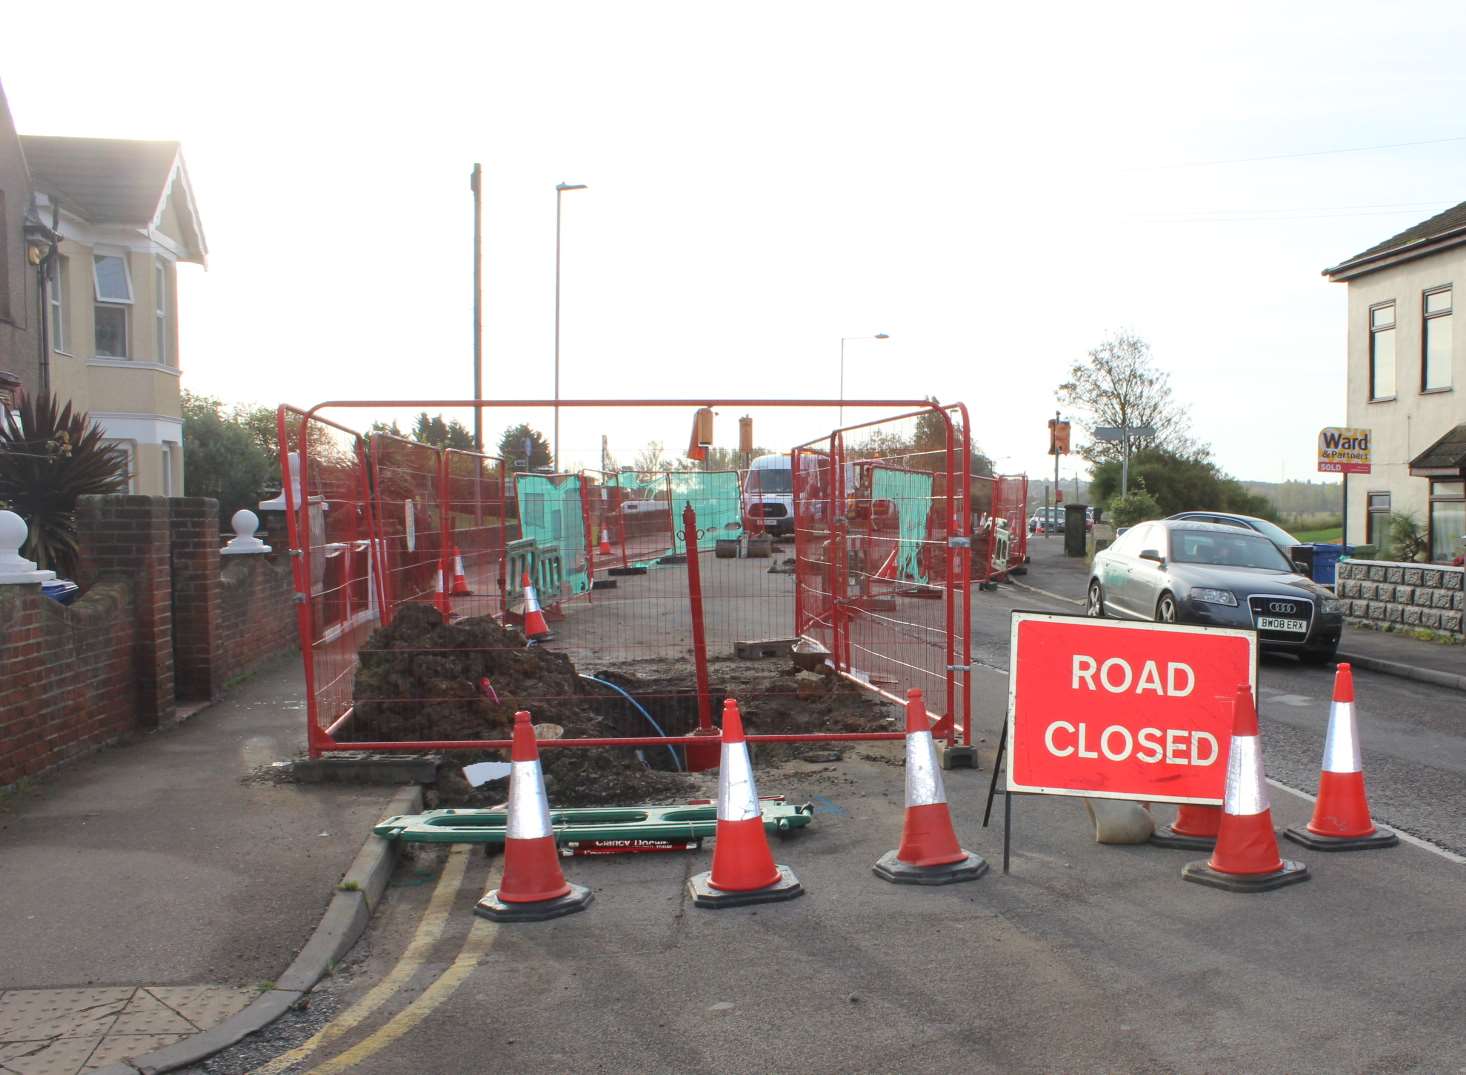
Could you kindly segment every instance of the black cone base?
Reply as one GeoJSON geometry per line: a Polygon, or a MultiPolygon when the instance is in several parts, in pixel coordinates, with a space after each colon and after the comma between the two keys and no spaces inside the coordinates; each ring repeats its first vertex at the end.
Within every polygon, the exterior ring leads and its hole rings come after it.
{"type": "Polygon", "coordinates": [[[628,566],[624,567],[613,567],[609,569],[607,573],[612,576],[627,576],[644,575],[648,574],[648,568],[644,566],[628,566]]]}
{"type": "Polygon", "coordinates": [[[777,865],[779,879],[765,888],[748,891],[729,891],[713,888],[710,883],[710,871],[695,875],[687,882],[687,892],[692,898],[695,906],[718,909],[793,899],[803,894],[804,890],[796,875],[787,866],[777,865]]]}
{"type": "Polygon", "coordinates": [[[588,888],[570,883],[570,893],[556,899],[527,903],[509,903],[498,899],[498,889],[489,891],[475,906],[474,913],[481,917],[501,922],[524,921],[540,921],[563,916],[582,910],[592,901],[593,896],[588,888]]]}
{"type": "Polygon", "coordinates": [[[941,885],[976,880],[988,871],[990,865],[980,856],[967,851],[965,859],[954,863],[927,867],[915,866],[899,861],[897,850],[892,850],[881,857],[872,868],[876,876],[894,884],[941,885]]]}
{"type": "Polygon", "coordinates": [[[1294,842],[1315,850],[1326,851],[1340,851],[1382,848],[1396,846],[1399,842],[1398,836],[1394,831],[1378,826],[1373,833],[1364,836],[1352,837],[1334,837],[1313,833],[1305,827],[1293,827],[1284,830],[1283,835],[1294,842]]]}
{"type": "Polygon", "coordinates": [[[1284,859],[1280,870],[1272,873],[1254,875],[1223,873],[1212,868],[1207,859],[1188,863],[1183,869],[1181,877],[1185,880],[1229,891],[1249,893],[1268,891],[1309,879],[1308,867],[1302,863],[1284,859]]]}
{"type": "Polygon", "coordinates": [[[1171,826],[1164,826],[1156,830],[1152,835],[1149,842],[1160,847],[1194,850],[1213,850],[1216,842],[1216,836],[1199,836],[1175,832],[1171,826]]]}

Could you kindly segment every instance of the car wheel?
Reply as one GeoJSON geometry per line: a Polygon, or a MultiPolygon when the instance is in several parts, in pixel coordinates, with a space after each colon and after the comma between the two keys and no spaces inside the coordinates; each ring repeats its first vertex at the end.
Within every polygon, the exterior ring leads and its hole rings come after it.
{"type": "Polygon", "coordinates": [[[1171,594],[1167,593],[1162,595],[1156,607],[1155,618],[1156,622],[1165,623],[1175,623],[1177,619],[1177,610],[1174,598],[1171,594]]]}
{"type": "Polygon", "coordinates": [[[1095,618],[1103,618],[1105,614],[1103,595],[1100,583],[1097,579],[1091,581],[1088,593],[1088,599],[1086,609],[1086,615],[1095,618]]]}

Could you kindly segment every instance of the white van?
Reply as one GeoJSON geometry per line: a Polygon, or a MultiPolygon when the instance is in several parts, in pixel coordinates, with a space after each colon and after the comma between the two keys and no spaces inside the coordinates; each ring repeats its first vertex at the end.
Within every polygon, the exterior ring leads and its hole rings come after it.
{"type": "Polygon", "coordinates": [[[794,526],[793,505],[793,486],[790,456],[786,454],[769,454],[753,459],[744,478],[743,491],[743,511],[746,529],[753,534],[761,530],[774,534],[792,534],[794,526]]]}

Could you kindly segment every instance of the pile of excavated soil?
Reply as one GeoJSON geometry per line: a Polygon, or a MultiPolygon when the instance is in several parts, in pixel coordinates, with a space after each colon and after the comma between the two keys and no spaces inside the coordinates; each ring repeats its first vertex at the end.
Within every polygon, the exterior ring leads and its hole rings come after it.
{"type": "MultiPolygon", "coordinates": [[[[485,616],[445,623],[440,613],[429,605],[414,604],[401,607],[390,625],[374,632],[359,654],[354,689],[354,715],[338,736],[344,741],[409,741],[509,739],[516,710],[529,709],[535,724],[558,724],[567,738],[591,738],[622,734],[595,711],[594,699],[585,694],[571,658],[540,646],[528,646],[522,633],[485,616]],[[493,697],[480,687],[487,678],[493,697]]],[[[584,806],[648,801],[688,794],[689,784],[677,774],[650,771],[634,751],[623,748],[554,748],[541,751],[547,794],[556,806],[584,806]]],[[[504,751],[453,751],[440,767],[436,798],[440,805],[493,805],[507,797],[507,779],[470,787],[461,768],[475,761],[508,759],[504,751]]]]}

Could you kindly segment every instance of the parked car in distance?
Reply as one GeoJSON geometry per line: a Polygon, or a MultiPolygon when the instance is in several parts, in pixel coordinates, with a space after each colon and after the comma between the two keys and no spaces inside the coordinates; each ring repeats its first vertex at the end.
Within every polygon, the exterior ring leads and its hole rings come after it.
{"type": "Polygon", "coordinates": [[[1265,536],[1277,546],[1291,562],[1293,558],[1292,549],[1302,543],[1288,532],[1275,524],[1263,519],[1239,514],[1207,511],[1189,511],[1170,516],[1168,520],[1185,520],[1212,523],[1252,530],[1265,536]]]}
{"type": "Polygon", "coordinates": [[[1028,528],[1030,533],[1035,533],[1041,526],[1046,532],[1055,533],[1064,533],[1064,511],[1062,506],[1058,507],[1047,506],[1038,508],[1030,517],[1028,521],[1028,528]]]}
{"type": "Polygon", "coordinates": [[[1288,555],[1262,533],[1238,526],[1185,519],[1170,519],[1136,524],[1093,558],[1085,610],[1089,616],[1255,629],[1261,649],[1294,653],[1307,663],[1322,663],[1335,657],[1343,624],[1342,605],[1328,590],[1297,572],[1288,555]]]}

